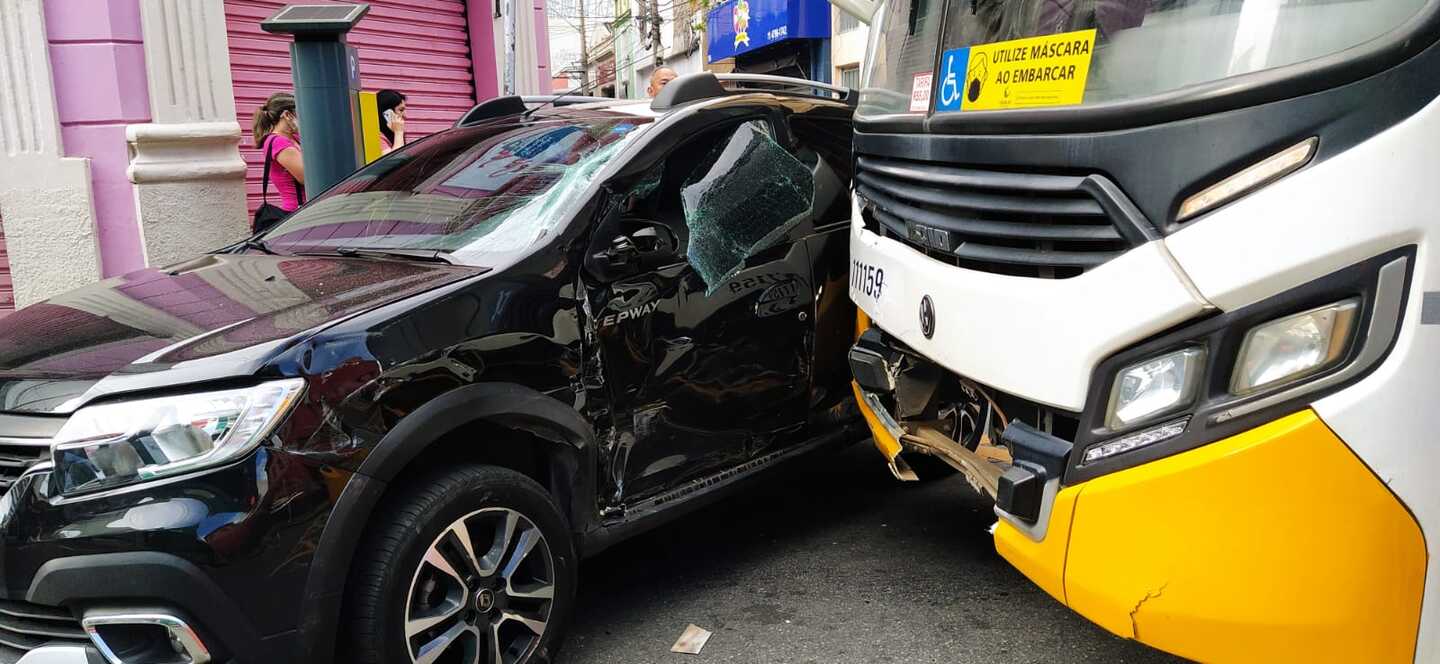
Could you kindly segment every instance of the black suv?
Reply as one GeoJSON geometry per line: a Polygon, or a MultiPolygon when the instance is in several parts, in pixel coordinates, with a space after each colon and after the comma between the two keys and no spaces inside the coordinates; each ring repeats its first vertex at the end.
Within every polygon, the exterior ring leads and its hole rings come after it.
{"type": "Polygon", "coordinates": [[[474,109],[459,126],[405,147],[355,173],[261,238],[181,264],[124,275],[26,308],[0,321],[0,569],[0,662],[377,662],[452,663],[545,661],[557,648],[573,605],[579,559],[704,503],[747,477],[824,443],[860,439],[846,361],[855,319],[846,290],[852,93],[783,81],[730,83],[703,73],[672,82],[654,103],[615,101],[528,108],[520,98],[497,99],[474,109]]]}

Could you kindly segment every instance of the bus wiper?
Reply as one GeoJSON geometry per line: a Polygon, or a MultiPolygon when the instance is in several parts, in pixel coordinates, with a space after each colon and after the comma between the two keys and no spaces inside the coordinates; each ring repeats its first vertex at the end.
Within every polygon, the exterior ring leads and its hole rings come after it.
{"type": "Polygon", "coordinates": [[[340,247],[334,250],[335,254],[350,257],[375,257],[440,263],[453,265],[457,263],[439,250],[392,248],[394,249],[378,248],[340,247]]]}

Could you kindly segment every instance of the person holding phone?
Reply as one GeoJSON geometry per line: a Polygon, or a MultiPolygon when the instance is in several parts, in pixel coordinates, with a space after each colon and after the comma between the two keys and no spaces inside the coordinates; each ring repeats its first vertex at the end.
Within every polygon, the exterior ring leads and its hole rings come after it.
{"type": "Polygon", "coordinates": [[[386,154],[406,144],[405,128],[406,95],[394,90],[386,89],[378,92],[376,98],[378,110],[381,116],[380,126],[382,149],[382,154],[386,154]]]}
{"type": "Polygon", "coordinates": [[[255,212],[253,230],[257,232],[267,230],[282,221],[303,203],[305,175],[300,143],[298,116],[295,97],[290,92],[273,93],[254,113],[252,132],[255,147],[261,149],[262,167],[262,204],[255,212]],[[272,204],[267,196],[272,186],[278,196],[278,203],[272,204]]]}

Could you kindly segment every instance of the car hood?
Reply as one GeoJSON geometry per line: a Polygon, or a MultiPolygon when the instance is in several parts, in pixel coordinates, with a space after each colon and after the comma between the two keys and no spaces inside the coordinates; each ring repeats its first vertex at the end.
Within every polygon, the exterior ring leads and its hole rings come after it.
{"type": "Polygon", "coordinates": [[[323,256],[210,255],[179,265],[138,271],[75,290],[20,310],[0,320],[0,412],[66,413],[98,395],[252,374],[294,341],[343,318],[482,273],[484,269],[391,260],[323,256]]]}

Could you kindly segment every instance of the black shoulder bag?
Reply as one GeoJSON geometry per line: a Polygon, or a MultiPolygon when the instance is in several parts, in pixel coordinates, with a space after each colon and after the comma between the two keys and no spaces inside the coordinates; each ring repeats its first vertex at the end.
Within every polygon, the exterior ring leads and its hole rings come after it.
{"type": "Polygon", "coordinates": [[[283,221],[290,215],[279,207],[268,203],[268,192],[271,163],[274,157],[271,153],[273,135],[266,138],[263,144],[264,156],[264,163],[262,169],[262,203],[256,211],[254,216],[252,229],[255,235],[269,230],[283,221]]]}

